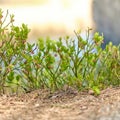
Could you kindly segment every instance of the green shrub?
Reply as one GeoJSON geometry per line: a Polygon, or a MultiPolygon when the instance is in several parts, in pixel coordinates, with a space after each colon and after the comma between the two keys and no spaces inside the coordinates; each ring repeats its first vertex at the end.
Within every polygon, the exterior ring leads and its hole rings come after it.
{"type": "Polygon", "coordinates": [[[86,34],[86,38],[82,37],[80,32],[75,32],[75,38],[70,38],[68,35],[64,38],[59,38],[59,40],[53,40],[49,38],[43,39],[44,38],[39,38],[37,43],[31,44],[27,42],[27,37],[30,30],[27,25],[23,24],[19,27],[14,25],[14,16],[10,14],[10,18],[8,23],[6,23],[8,16],[8,10],[5,17],[3,17],[3,12],[4,11],[0,10],[0,92],[3,93],[10,92],[8,93],[26,92],[41,88],[48,88],[53,91],[58,89],[62,89],[65,85],[70,86],[76,88],[80,90],[87,90],[92,89],[96,94],[100,94],[100,90],[110,86],[120,86],[120,45],[116,46],[112,45],[112,43],[109,43],[104,50],[100,47],[103,42],[103,35],[99,35],[99,33],[95,33],[92,38],[90,35],[92,30],[88,28],[86,34]]]}
{"type": "Polygon", "coordinates": [[[15,27],[13,23],[14,21],[14,15],[10,15],[10,18],[8,18],[8,10],[5,17],[3,17],[3,12],[0,8],[0,91],[4,93],[6,89],[6,88],[10,87],[14,88],[11,90],[15,90],[15,93],[18,87],[21,86],[21,82],[20,77],[18,73],[20,69],[23,66],[19,66],[22,60],[21,53],[24,53],[25,49],[25,45],[28,33],[29,33],[29,28],[28,30],[27,25],[23,24],[22,25],[21,27],[16,26],[15,27]]]}

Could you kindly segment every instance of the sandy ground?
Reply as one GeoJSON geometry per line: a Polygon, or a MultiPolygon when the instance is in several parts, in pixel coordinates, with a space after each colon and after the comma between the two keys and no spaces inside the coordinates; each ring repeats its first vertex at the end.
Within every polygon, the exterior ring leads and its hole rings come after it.
{"type": "Polygon", "coordinates": [[[105,90],[103,90],[99,96],[95,96],[90,94],[91,93],[83,92],[79,92],[71,88],[68,88],[68,89],[60,91],[54,92],[56,93],[51,93],[47,90],[37,90],[30,93],[25,94],[21,95],[16,95],[12,96],[2,95],[0,98],[0,120],[120,120],[120,88],[109,88],[105,90]]]}

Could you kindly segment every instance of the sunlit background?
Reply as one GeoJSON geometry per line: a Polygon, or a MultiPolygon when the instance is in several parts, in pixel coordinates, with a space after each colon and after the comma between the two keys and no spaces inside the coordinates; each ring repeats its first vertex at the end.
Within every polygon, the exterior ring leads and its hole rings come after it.
{"type": "Polygon", "coordinates": [[[0,8],[2,8],[5,13],[8,8],[10,14],[14,14],[15,16],[15,24],[17,25],[21,25],[21,23],[24,23],[28,25],[31,30],[28,40],[36,40],[38,37],[43,36],[58,37],[60,36],[71,35],[71,36],[75,33],[72,31],[81,29],[83,30],[87,28],[88,27],[93,27],[92,17],[91,12],[91,6],[92,0],[19,0],[21,1],[15,0],[1,0],[0,3],[0,8]]]}

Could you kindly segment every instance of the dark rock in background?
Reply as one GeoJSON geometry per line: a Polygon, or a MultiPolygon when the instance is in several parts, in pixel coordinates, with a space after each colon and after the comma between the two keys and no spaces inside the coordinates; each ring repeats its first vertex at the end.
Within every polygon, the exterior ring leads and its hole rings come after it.
{"type": "Polygon", "coordinates": [[[106,44],[110,41],[111,41],[116,45],[120,44],[120,0],[93,0],[92,9],[93,19],[95,24],[96,30],[97,31],[104,34],[104,43],[103,47],[105,47],[106,44]]]}

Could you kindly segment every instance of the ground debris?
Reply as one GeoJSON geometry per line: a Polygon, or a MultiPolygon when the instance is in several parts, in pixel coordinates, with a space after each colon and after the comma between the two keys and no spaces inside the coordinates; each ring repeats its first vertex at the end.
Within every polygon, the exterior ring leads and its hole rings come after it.
{"type": "Polygon", "coordinates": [[[71,88],[65,91],[58,91],[54,93],[52,93],[48,90],[39,90],[33,91],[30,93],[18,96],[6,96],[4,95],[0,97],[0,119],[3,120],[119,120],[120,118],[120,88],[110,88],[103,90],[99,96],[95,96],[90,94],[86,92],[79,92],[71,88]]]}

